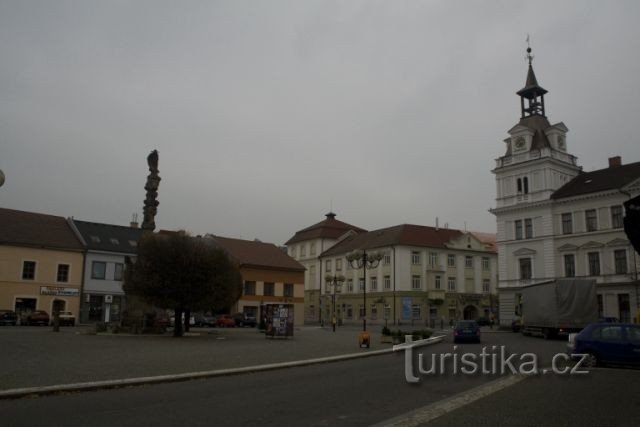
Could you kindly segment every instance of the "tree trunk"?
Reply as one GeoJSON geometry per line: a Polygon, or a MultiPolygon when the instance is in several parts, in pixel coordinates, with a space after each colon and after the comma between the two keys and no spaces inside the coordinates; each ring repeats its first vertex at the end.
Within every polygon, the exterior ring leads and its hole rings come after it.
{"type": "Polygon", "coordinates": [[[181,308],[175,308],[174,313],[174,327],[173,336],[176,337],[180,337],[183,335],[182,320],[182,314],[183,312],[181,308]]]}
{"type": "Polygon", "coordinates": [[[184,330],[185,332],[189,332],[190,328],[190,317],[191,310],[187,308],[184,312],[185,313],[184,318],[184,330]]]}

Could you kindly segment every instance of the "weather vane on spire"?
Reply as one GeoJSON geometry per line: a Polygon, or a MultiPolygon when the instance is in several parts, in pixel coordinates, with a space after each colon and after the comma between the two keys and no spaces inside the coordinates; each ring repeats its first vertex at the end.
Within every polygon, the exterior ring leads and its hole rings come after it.
{"type": "Polygon", "coordinates": [[[532,61],[532,60],[534,57],[531,53],[532,50],[530,44],[530,36],[527,32],[527,39],[526,37],[527,47],[527,53],[525,57],[525,59],[527,59],[529,63],[530,66],[532,61]]]}

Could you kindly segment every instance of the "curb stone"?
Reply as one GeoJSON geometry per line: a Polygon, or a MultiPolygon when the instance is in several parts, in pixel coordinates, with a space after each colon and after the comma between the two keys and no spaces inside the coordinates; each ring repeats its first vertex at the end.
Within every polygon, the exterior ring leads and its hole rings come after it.
{"type": "MultiPolygon", "coordinates": [[[[123,387],[165,383],[243,374],[319,364],[343,361],[379,355],[390,354],[396,351],[393,347],[388,349],[319,358],[309,359],[236,368],[224,369],[165,375],[100,381],[33,387],[0,390],[0,400],[21,398],[28,396],[40,396],[68,392],[77,392],[119,388],[123,387]]],[[[411,346],[423,346],[437,343],[442,341],[443,335],[427,339],[410,342],[411,346]]]]}

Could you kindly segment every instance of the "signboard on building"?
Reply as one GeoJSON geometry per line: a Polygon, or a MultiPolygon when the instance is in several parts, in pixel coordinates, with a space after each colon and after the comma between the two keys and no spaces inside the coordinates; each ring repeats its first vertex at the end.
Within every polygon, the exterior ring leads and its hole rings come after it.
{"type": "Polygon", "coordinates": [[[270,337],[286,337],[293,336],[294,322],[294,304],[269,304],[265,306],[266,328],[265,336],[270,337]]]}
{"type": "Polygon", "coordinates": [[[401,300],[401,305],[402,309],[401,312],[401,316],[402,320],[411,320],[412,310],[412,301],[411,297],[402,297],[401,300]]]}
{"type": "Polygon", "coordinates": [[[45,286],[40,286],[40,295],[57,296],[64,296],[79,297],[81,291],[77,288],[63,287],[45,286]]]}

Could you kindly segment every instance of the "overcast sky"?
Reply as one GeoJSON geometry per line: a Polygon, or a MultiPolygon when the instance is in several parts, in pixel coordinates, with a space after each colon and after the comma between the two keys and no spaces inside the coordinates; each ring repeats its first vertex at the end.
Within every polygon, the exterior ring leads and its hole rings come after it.
{"type": "Polygon", "coordinates": [[[323,219],[332,206],[339,219],[370,230],[405,223],[433,225],[436,217],[453,228],[495,232],[495,217],[487,211],[495,205],[494,159],[504,154],[506,133],[519,120],[519,98],[514,93],[524,86],[527,68],[525,54],[527,33],[531,34],[535,71],[540,85],[550,92],[545,98],[550,123],[564,122],[569,129],[567,147],[586,171],[605,167],[609,156],[621,155],[624,163],[640,161],[640,145],[637,135],[640,95],[640,2],[634,1],[237,1],[0,1],[0,166],[7,178],[0,192],[0,206],[125,225],[137,211],[141,221],[148,152],[158,148],[160,176],[158,227],[283,243],[296,231],[323,219]]]}

